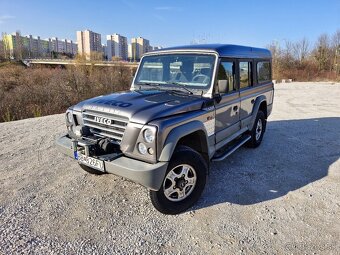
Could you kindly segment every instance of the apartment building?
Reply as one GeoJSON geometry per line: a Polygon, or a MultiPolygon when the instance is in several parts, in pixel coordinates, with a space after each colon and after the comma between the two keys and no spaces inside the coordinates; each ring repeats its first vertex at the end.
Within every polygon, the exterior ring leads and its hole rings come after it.
{"type": "Polygon", "coordinates": [[[136,37],[138,38],[132,38],[131,41],[131,54],[130,52],[131,58],[129,58],[133,61],[138,61],[141,59],[142,55],[150,51],[150,44],[149,40],[145,39],[141,37],[136,37]]]}
{"type": "Polygon", "coordinates": [[[40,40],[40,57],[50,57],[50,44],[49,39],[44,39],[46,40],[40,40]]]}
{"type": "Polygon", "coordinates": [[[102,44],[102,52],[104,60],[110,60],[108,59],[107,50],[107,45],[102,44]]]}
{"type": "Polygon", "coordinates": [[[152,50],[159,50],[163,48],[162,46],[156,46],[152,47],[152,50]]]}
{"type": "Polygon", "coordinates": [[[56,37],[45,39],[41,39],[40,36],[35,37],[31,35],[22,36],[18,33],[11,34],[6,34],[3,36],[4,44],[4,49],[8,52],[11,57],[20,59],[21,58],[38,58],[51,57],[51,52],[57,53],[75,55],[77,51],[76,49],[77,47],[73,41],[64,39],[60,40],[56,37]]]}
{"type": "Polygon", "coordinates": [[[29,46],[29,39],[26,37],[21,36],[19,33],[13,33],[11,34],[4,34],[3,37],[4,50],[8,53],[11,58],[16,58],[20,59],[25,58],[29,58],[31,54],[30,55],[29,46]]]}
{"type": "Polygon", "coordinates": [[[65,44],[64,49],[65,47],[65,53],[71,54],[74,55],[76,54],[76,51],[73,51],[74,48],[73,45],[74,44],[72,40],[69,40],[65,39],[63,40],[65,44]]]}
{"type": "Polygon", "coordinates": [[[78,54],[85,56],[88,60],[92,58],[96,55],[98,56],[98,53],[102,53],[101,35],[92,31],[88,30],[83,30],[85,31],[78,31],[76,32],[77,36],[78,52],[78,54]]]}
{"type": "Polygon", "coordinates": [[[65,39],[58,39],[57,37],[53,37],[48,39],[50,52],[61,53],[75,55],[77,52],[77,44],[71,40],[65,39]]]}
{"type": "Polygon", "coordinates": [[[107,56],[108,60],[113,60],[111,59],[115,57],[120,58],[123,60],[127,60],[128,56],[128,47],[127,38],[119,34],[116,34],[116,33],[112,35],[107,35],[107,56]]]}

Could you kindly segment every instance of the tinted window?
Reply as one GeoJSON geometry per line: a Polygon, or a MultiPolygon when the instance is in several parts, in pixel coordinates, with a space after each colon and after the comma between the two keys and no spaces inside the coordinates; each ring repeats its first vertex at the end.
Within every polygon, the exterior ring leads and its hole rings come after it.
{"type": "Polygon", "coordinates": [[[271,69],[270,62],[268,61],[264,61],[262,62],[258,62],[257,65],[257,81],[259,84],[271,81],[271,69]]]}
{"type": "Polygon", "coordinates": [[[240,73],[240,89],[248,87],[252,85],[251,72],[251,62],[241,62],[239,63],[240,73]]]}
{"type": "Polygon", "coordinates": [[[235,85],[234,77],[235,71],[235,63],[230,61],[222,61],[220,64],[218,74],[218,80],[225,81],[226,81],[225,87],[224,91],[218,91],[221,93],[227,93],[232,92],[236,90],[235,85]]]}

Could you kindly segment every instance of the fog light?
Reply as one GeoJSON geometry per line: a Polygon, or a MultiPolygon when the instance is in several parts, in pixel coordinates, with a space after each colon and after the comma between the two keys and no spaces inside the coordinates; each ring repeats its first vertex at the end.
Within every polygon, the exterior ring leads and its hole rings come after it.
{"type": "Polygon", "coordinates": [[[152,155],[154,152],[155,151],[151,148],[148,148],[148,153],[152,155]]]}
{"type": "Polygon", "coordinates": [[[138,145],[138,149],[141,154],[145,155],[147,152],[147,148],[145,144],[143,143],[139,143],[138,145]]]}

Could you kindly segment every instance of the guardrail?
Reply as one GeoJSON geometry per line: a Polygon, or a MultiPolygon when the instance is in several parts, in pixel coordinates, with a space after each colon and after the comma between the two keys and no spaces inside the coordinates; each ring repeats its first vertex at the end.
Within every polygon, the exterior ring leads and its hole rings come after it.
{"type": "Polygon", "coordinates": [[[104,66],[120,66],[135,67],[139,66],[137,62],[117,61],[78,61],[74,60],[58,59],[25,59],[21,61],[27,66],[30,66],[35,64],[50,65],[83,65],[104,66]]]}

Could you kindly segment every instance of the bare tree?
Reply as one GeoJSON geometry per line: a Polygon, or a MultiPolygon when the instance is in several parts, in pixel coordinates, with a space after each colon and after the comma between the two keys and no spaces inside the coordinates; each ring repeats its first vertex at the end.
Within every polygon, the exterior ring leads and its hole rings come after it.
{"type": "Polygon", "coordinates": [[[332,42],[333,60],[333,67],[336,73],[336,75],[337,77],[340,72],[340,29],[338,29],[335,33],[332,38],[332,42]]]}
{"type": "Polygon", "coordinates": [[[314,51],[314,57],[317,62],[319,71],[324,71],[331,68],[330,61],[330,40],[328,35],[326,34],[322,34],[317,40],[314,51]]]}
{"type": "Polygon", "coordinates": [[[271,44],[267,45],[267,47],[266,48],[270,50],[272,55],[272,60],[273,68],[272,66],[273,72],[273,77],[274,79],[278,79],[280,76],[281,60],[281,50],[278,42],[277,41],[273,41],[271,44]]]}
{"type": "Polygon", "coordinates": [[[294,55],[295,59],[297,59],[300,65],[306,60],[310,52],[310,46],[309,42],[307,38],[304,38],[299,41],[294,43],[293,46],[294,55]]]}
{"type": "Polygon", "coordinates": [[[285,43],[283,48],[281,51],[281,57],[282,61],[281,63],[284,68],[289,68],[293,66],[294,66],[295,59],[294,56],[294,44],[290,41],[285,39],[284,41],[285,43]]]}

